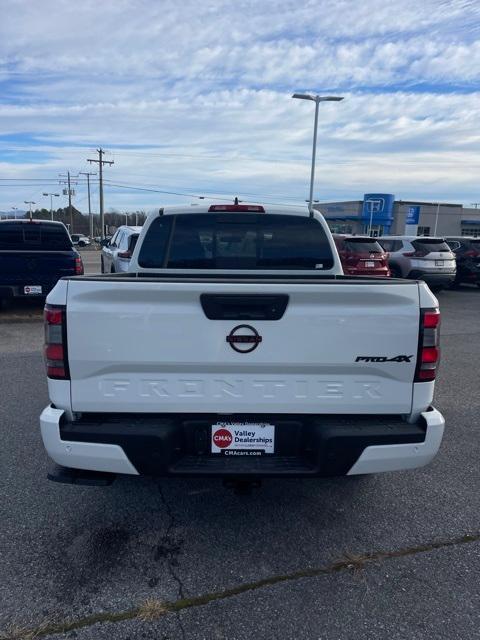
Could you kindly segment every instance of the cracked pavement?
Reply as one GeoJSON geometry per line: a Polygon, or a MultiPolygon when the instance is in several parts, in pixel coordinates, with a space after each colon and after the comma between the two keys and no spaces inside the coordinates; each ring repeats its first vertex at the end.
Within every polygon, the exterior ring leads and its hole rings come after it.
{"type": "Polygon", "coordinates": [[[442,312],[442,363],[435,403],[447,418],[447,431],[440,455],[430,466],[415,471],[366,477],[322,480],[268,480],[250,496],[238,496],[223,488],[218,480],[121,478],[107,488],[63,486],[46,481],[48,462],[39,436],[38,415],[48,400],[41,353],[42,327],[38,322],[0,325],[1,406],[0,491],[0,637],[28,638],[28,630],[40,629],[42,624],[84,620],[85,624],[61,633],[46,629],[46,638],[115,639],[307,638],[327,640],[346,638],[480,638],[480,541],[457,542],[468,534],[478,536],[480,529],[480,460],[478,370],[480,355],[480,289],[464,288],[439,294],[442,312]],[[148,621],[138,616],[138,608],[147,601],[181,603],[170,612],[148,621]],[[258,581],[267,581],[258,588],[203,602],[194,600],[207,594],[221,594],[258,581]],[[346,558],[350,558],[343,569],[314,575],[314,571],[346,558]],[[381,554],[414,548],[423,550],[393,558],[381,554]],[[457,540],[455,544],[425,550],[423,545],[457,540]],[[300,572],[294,580],[275,579],[300,572]],[[361,559],[370,554],[380,554],[365,563],[361,559]]]}

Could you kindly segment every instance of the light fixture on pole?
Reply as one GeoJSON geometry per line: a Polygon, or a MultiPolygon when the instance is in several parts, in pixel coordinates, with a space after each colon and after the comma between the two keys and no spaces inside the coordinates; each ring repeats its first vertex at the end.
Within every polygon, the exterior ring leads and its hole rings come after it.
{"type": "Polygon", "coordinates": [[[12,206],[11,209],[13,213],[13,218],[16,219],[16,212],[18,209],[18,207],[14,206],[12,206]]]}
{"type": "Polygon", "coordinates": [[[43,193],[43,196],[47,196],[46,197],[50,196],[50,216],[52,222],[53,220],[53,197],[59,197],[59,194],[57,193],[43,193]]]}
{"type": "Polygon", "coordinates": [[[31,221],[32,219],[32,205],[37,203],[33,201],[24,201],[24,203],[29,205],[29,217],[31,221]]]}
{"type": "Polygon", "coordinates": [[[309,203],[309,207],[310,215],[313,216],[313,191],[315,171],[316,146],[317,140],[318,114],[319,106],[320,102],[338,102],[343,100],[345,98],[338,96],[324,96],[294,93],[291,98],[306,100],[309,100],[315,102],[315,109],[314,130],[313,139],[312,160],[311,169],[309,203]]]}

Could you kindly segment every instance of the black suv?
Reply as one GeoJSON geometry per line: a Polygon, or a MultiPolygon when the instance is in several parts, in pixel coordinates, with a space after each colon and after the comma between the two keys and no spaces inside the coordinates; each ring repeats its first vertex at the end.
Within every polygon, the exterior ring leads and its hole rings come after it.
{"type": "Polygon", "coordinates": [[[459,236],[455,237],[450,236],[445,238],[447,243],[456,256],[457,270],[455,284],[465,283],[476,284],[480,287],[480,237],[476,238],[459,236]]]}
{"type": "Polygon", "coordinates": [[[4,306],[7,299],[15,297],[36,297],[45,298],[61,277],[83,274],[83,266],[81,258],[77,251],[73,248],[71,239],[66,228],[62,223],[42,220],[0,220],[0,307],[4,306]]]}

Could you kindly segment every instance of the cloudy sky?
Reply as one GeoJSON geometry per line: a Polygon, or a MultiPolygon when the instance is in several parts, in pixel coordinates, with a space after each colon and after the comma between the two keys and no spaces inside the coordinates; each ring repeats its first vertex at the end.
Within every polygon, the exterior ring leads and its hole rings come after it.
{"type": "MultiPolygon", "coordinates": [[[[314,104],[290,99],[293,91],[343,95],[344,102],[321,105],[315,197],[321,200],[358,199],[366,192],[388,192],[407,200],[434,200],[469,203],[480,201],[480,2],[465,0],[273,0],[84,0],[80,3],[63,0],[2,0],[0,27],[0,210],[6,211],[28,199],[48,207],[44,192],[58,192],[58,173],[96,170],[86,159],[96,157],[95,148],[104,147],[115,164],[105,168],[105,206],[122,210],[149,209],[163,204],[193,202],[196,196],[228,198],[238,195],[249,201],[301,203],[308,195],[314,104]]],[[[81,176],[74,205],[86,211],[85,178],[81,176]]],[[[94,209],[98,208],[97,184],[93,188],[94,209]]],[[[64,196],[55,203],[64,206],[64,196]]]]}

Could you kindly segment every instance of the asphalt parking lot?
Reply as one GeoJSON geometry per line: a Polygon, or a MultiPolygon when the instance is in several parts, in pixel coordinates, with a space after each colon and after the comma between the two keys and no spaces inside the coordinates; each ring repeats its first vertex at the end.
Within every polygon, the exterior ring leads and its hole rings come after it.
{"type": "MultiPolygon", "coordinates": [[[[442,362],[434,403],[446,416],[447,430],[440,454],[430,466],[419,470],[366,477],[322,480],[268,480],[250,496],[238,496],[223,488],[219,480],[119,479],[109,488],[64,486],[46,481],[49,464],[40,439],[38,417],[48,400],[41,348],[44,330],[34,305],[0,317],[1,424],[0,473],[0,638],[157,639],[223,639],[272,638],[332,639],[480,638],[480,461],[478,363],[480,359],[480,288],[463,288],[438,294],[442,312],[442,362]]],[[[94,271],[98,252],[89,252],[85,270],[94,271]]]]}

